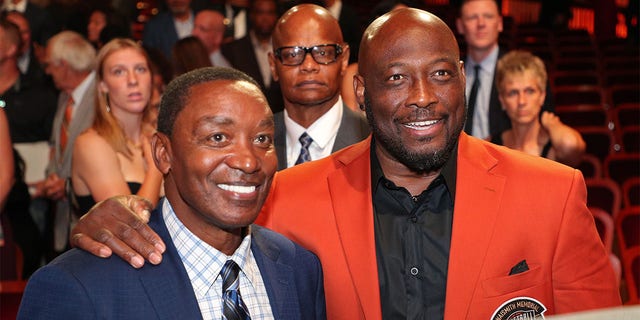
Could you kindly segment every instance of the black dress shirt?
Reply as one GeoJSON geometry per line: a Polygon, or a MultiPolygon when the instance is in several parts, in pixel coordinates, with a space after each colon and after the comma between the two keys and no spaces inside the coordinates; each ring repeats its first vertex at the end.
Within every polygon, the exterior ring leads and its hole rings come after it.
{"type": "Polygon", "coordinates": [[[457,146],[438,177],[420,195],[411,195],[406,188],[396,186],[393,182],[385,178],[375,153],[373,140],[371,153],[372,173],[372,196],[374,209],[376,248],[382,312],[383,319],[443,319],[446,291],[448,261],[450,248],[455,191],[457,146]]]}

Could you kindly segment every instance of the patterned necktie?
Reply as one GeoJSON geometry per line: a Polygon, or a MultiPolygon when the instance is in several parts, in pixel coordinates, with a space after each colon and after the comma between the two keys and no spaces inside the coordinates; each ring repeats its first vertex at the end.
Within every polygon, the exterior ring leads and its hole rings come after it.
{"type": "Polygon", "coordinates": [[[223,320],[250,320],[249,312],[240,295],[239,288],[238,273],[239,275],[239,266],[232,260],[227,260],[221,271],[223,285],[222,289],[223,293],[223,320]]]}
{"type": "Polygon", "coordinates": [[[473,128],[473,120],[474,112],[478,90],[480,85],[479,72],[481,68],[480,65],[475,65],[474,81],[472,85],[469,97],[468,103],[467,118],[465,128],[465,132],[471,135],[473,128]]]}
{"type": "Polygon", "coordinates": [[[70,96],[67,101],[64,116],[62,122],[60,133],[60,142],[61,152],[64,152],[67,145],[69,134],[69,128],[72,118],[74,102],[73,98],[70,96]]]}
{"type": "Polygon", "coordinates": [[[300,136],[299,140],[301,144],[301,148],[299,157],[298,158],[295,163],[295,165],[297,165],[306,162],[311,161],[311,155],[310,157],[309,147],[313,141],[313,139],[305,132],[300,136]]]}

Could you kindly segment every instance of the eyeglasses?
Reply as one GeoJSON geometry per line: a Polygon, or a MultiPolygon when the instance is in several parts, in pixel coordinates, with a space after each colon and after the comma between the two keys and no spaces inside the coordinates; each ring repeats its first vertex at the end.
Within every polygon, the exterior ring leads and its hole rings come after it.
{"type": "Polygon", "coordinates": [[[280,60],[283,65],[290,66],[296,66],[302,64],[305,59],[306,55],[310,53],[316,63],[326,65],[335,62],[343,50],[342,46],[338,44],[323,44],[310,47],[295,46],[281,47],[274,50],[274,55],[280,60]]]}

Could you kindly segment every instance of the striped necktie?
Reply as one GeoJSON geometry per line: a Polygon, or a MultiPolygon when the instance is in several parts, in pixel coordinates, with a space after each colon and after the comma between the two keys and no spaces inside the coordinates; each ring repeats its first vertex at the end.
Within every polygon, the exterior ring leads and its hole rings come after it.
{"type": "Polygon", "coordinates": [[[240,295],[239,288],[239,281],[238,276],[240,267],[232,260],[227,260],[221,271],[221,273],[223,284],[223,320],[250,320],[249,312],[240,295]]]}

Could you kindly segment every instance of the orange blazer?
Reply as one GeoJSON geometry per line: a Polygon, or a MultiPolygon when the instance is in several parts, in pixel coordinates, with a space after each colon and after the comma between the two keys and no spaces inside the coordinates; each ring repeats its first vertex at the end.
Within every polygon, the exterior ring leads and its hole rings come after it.
{"type": "MultiPolygon", "coordinates": [[[[521,297],[532,298],[544,305],[547,315],[619,305],[620,298],[613,270],[595,227],[594,220],[586,205],[586,186],[579,171],[546,159],[530,156],[462,134],[460,138],[457,159],[457,178],[445,305],[445,319],[489,319],[506,301],[521,297]],[[509,277],[510,269],[522,260],[526,260],[530,270],[509,277]]],[[[284,234],[317,254],[323,266],[328,319],[381,319],[381,311],[375,245],[370,173],[370,137],[326,158],[278,172],[273,181],[271,193],[257,222],[284,234]]]]}

